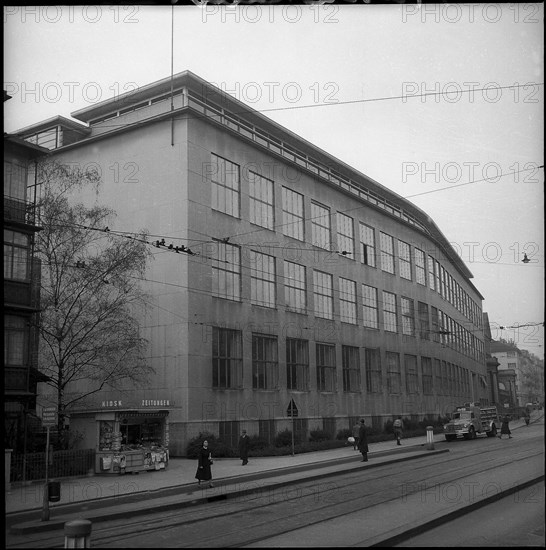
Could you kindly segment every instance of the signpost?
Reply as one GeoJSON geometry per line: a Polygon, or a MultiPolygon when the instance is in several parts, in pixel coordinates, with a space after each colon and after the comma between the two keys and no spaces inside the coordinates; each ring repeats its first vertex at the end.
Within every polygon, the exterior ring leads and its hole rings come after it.
{"type": "Polygon", "coordinates": [[[298,410],[296,405],[293,399],[291,399],[287,409],[287,416],[292,418],[292,455],[293,457],[295,453],[294,448],[294,418],[299,416],[298,415],[298,410]]]}
{"type": "Polygon", "coordinates": [[[57,415],[57,407],[53,406],[54,407],[44,407],[42,410],[42,424],[47,430],[45,465],[45,482],[43,494],[43,507],[41,521],[49,521],[50,517],[49,504],[49,491],[48,476],[49,456],[50,434],[50,427],[57,425],[58,418],[57,415]]]}

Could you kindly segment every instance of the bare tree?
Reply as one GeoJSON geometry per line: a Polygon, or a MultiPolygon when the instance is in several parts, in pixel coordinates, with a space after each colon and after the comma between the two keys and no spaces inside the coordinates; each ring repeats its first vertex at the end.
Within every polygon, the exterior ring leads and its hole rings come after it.
{"type": "Polygon", "coordinates": [[[54,389],[59,415],[59,435],[62,431],[65,415],[72,405],[105,388],[120,388],[127,384],[144,384],[152,370],[146,363],[144,355],[148,343],[139,335],[138,312],[145,306],[147,295],[139,288],[150,254],[143,232],[132,238],[112,234],[108,229],[115,217],[115,212],[108,207],[97,205],[87,206],[76,201],[80,192],[99,191],[100,181],[97,172],[87,172],[48,160],[40,168],[40,196],[38,202],[39,224],[43,229],[36,235],[36,253],[42,263],[41,288],[40,351],[39,359],[40,369],[50,380],[46,383],[54,389]]]}

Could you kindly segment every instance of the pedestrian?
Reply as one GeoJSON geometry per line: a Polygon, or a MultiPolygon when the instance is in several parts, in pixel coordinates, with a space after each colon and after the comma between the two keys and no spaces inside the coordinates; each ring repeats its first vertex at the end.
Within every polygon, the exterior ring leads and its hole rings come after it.
{"type": "Polygon", "coordinates": [[[210,488],[214,487],[212,481],[212,477],[211,466],[213,462],[210,449],[208,447],[208,441],[204,440],[201,448],[198,455],[198,467],[196,472],[195,477],[198,481],[198,485],[201,485],[201,481],[208,481],[210,488]]]}
{"type": "Polygon", "coordinates": [[[358,448],[361,453],[363,458],[362,461],[364,462],[368,461],[368,456],[367,458],[368,450],[367,435],[366,433],[365,420],[361,418],[360,423],[358,439],[358,448]]]}
{"type": "Polygon", "coordinates": [[[524,413],[524,420],[527,426],[529,426],[530,418],[530,412],[527,410],[525,410],[524,413]]]}
{"type": "Polygon", "coordinates": [[[352,435],[354,439],[354,450],[358,450],[358,446],[359,434],[360,426],[358,422],[355,424],[352,429],[352,435]]]}
{"type": "Polygon", "coordinates": [[[509,426],[510,417],[507,415],[505,415],[502,420],[501,428],[501,432],[500,433],[499,438],[502,439],[502,435],[508,435],[510,439],[511,437],[512,439],[511,432],[509,426]]]}
{"type": "Polygon", "coordinates": [[[250,443],[249,437],[248,436],[246,430],[242,430],[242,434],[239,439],[239,454],[242,461],[243,466],[248,464],[248,458],[250,443]]]}
{"type": "Polygon", "coordinates": [[[401,445],[401,441],[403,426],[402,417],[400,416],[394,421],[393,426],[393,428],[396,441],[397,441],[397,445],[401,445]]]}

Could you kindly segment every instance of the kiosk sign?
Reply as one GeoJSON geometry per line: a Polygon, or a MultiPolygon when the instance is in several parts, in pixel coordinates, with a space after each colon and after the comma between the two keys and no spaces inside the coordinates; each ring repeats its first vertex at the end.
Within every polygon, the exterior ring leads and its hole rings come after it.
{"type": "Polygon", "coordinates": [[[57,407],[44,407],[42,410],[42,422],[44,427],[51,427],[56,426],[58,421],[57,414],[57,407]]]}

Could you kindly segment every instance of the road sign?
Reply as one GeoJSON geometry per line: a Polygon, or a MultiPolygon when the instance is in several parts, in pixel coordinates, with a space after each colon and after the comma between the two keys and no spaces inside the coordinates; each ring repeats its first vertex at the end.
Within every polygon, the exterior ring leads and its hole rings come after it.
{"type": "Polygon", "coordinates": [[[292,399],[287,409],[287,416],[290,417],[298,417],[298,410],[295,403],[293,399],[292,399]]]}
{"type": "Polygon", "coordinates": [[[58,422],[57,407],[44,407],[42,410],[42,423],[44,427],[56,426],[58,422]]]}

